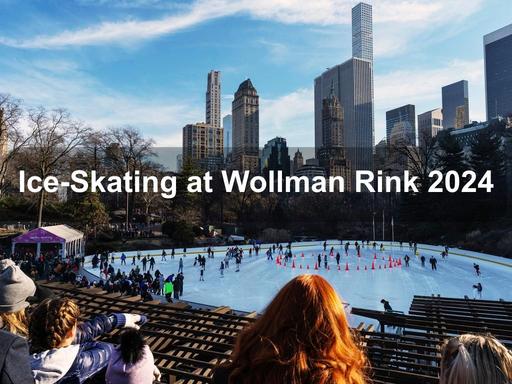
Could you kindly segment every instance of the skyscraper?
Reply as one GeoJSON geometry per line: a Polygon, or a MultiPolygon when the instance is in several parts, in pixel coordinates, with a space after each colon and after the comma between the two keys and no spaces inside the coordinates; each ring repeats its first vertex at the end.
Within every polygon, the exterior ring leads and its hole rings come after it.
{"type": "Polygon", "coordinates": [[[192,161],[204,171],[218,170],[222,167],[224,158],[223,153],[224,146],[223,141],[223,129],[220,127],[214,127],[208,124],[203,123],[187,124],[183,129],[183,162],[192,161]]]}
{"type": "Polygon", "coordinates": [[[442,102],[443,124],[443,129],[454,128],[462,128],[469,123],[469,106],[468,87],[468,83],[465,79],[443,87],[442,88],[442,102]]]}
{"type": "Polygon", "coordinates": [[[329,96],[323,100],[322,111],[322,142],[324,147],[343,147],[343,110],[338,99],[334,93],[334,87],[331,85],[331,92],[329,96]]]}
{"type": "Polygon", "coordinates": [[[356,58],[361,58],[366,60],[373,61],[373,38],[372,15],[372,6],[361,2],[352,8],[352,56],[356,58]]]}
{"type": "Polygon", "coordinates": [[[398,144],[403,144],[408,146],[412,146],[416,145],[416,122],[415,107],[414,105],[408,104],[386,112],[386,136],[388,145],[392,146],[398,144]]]}
{"type": "Polygon", "coordinates": [[[353,170],[373,170],[374,121],[373,88],[373,44],[372,21],[372,7],[364,3],[360,3],[352,9],[352,37],[353,57],[343,63],[328,69],[315,79],[314,86],[315,108],[315,149],[317,153],[323,145],[322,116],[323,100],[329,96],[332,86],[344,112],[344,117],[343,143],[345,154],[353,170]]]}
{"type": "Polygon", "coordinates": [[[257,171],[259,167],[259,97],[250,79],[247,79],[241,83],[235,94],[232,104],[233,158],[233,168],[243,171],[248,170],[253,171],[257,171]]]}
{"type": "Polygon", "coordinates": [[[298,148],[294,155],[293,159],[293,163],[291,171],[291,174],[294,175],[298,169],[300,169],[303,165],[304,167],[304,159],[302,154],[298,148]]]}
{"type": "Polygon", "coordinates": [[[437,136],[438,132],[443,129],[443,116],[441,108],[436,108],[438,109],[431,110],[418,115],[418,142],[420,147],[424,147],[424,146],[428,140],[436,136],[437,136]]]}
{"type": "Polygon", "coordinates": [[[511,67],[512,59],[512,23],[506,26],[484,36],[485,81],[486,91],[486,100],[487,120],[489,121],[498,116],[507,117],[512,115],[512,71],[511,67]]]}
{"type": "Polygon", "coordinates": [[[275,137],[266,143],[262,150],[261,159],[261,173],[267,177],[270,170],[275,171],[282,171],[283,176],[290,176],[290,159],[286,139],[281,137],[275,137]]]}
{"type": "Polygon", "coordinates": [[[317,152],[325,144],[323,140],[322,117],[323,100],[329,96],[332,88],[344,111],[343,122],[343,144],[346,156],[350,161],[353,170],[373,170],[374,117],[373,108],[373,73],[372,62],[364,59],[352,58],[327,70],[315,79],[314,89],[315,105],[315,148],[317,152]]]}
{"type": "Polygon", "coordinates": [[[208,74],[207,86],[206,99],[206,123],[214,127],[221,127],[221,93],[220,72],[212,70],[208,74]]]}
{"type": "Polygon", "coordinates": [[[233,115],[229,114],[225,116],[224,116],[223,120],[224,140],[224,155],[227,156],[232,150],[232,116],[233,115]]]}

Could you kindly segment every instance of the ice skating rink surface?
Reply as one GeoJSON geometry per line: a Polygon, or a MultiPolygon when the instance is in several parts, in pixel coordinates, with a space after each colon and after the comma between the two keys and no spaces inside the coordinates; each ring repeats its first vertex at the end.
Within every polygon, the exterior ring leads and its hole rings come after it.
{"type": "MultiPolygon", "coordinates": [[[[180,257],[184,263],[184,291],[183,300],[215,306],[227,305],[236,310],[262,312],[277,291],[293,277],[305,273],[316,273],[322,275],[333,285],[345,302],[351,306],[382,310],[381,298],[388,300],[394,310],[407,312],[414,295],[437,295],[462,298],[466,295],[473,299],[473,284],[479,282],[483,285],[482,299],[494,300],[501,299],[512,301],[512,260],[484,254],[457,249],[450,249],[448,257],[443,260],[441,254],[443,247],[430,245],[418,244],[419,257],[404,242],[402,250],[397,244],[384,243],[386,249],[381,253],[378,242],[377,251],[365,245],[359,258],[351,240],[347,257],[339,240],[327,240],[328,270],[323,264],[315,270],[318,254],[323,254],[322,242],[301,242],[292,244],[295,268],[291,261],[285,266],[276,264],[277,249],[273,261],[268,261],[265,253],[269,245],[262,245],[258,256],[249,257],[249,245],[241,246],[245,250],[239,273],[236,269],[234,258],[222,278],[219,269],[227,251],[227,246],[211,247],[215,252],[214,258],[207,259],[203,282],[199,282],[200,271],[199,266],[193,266],[195,257],[199,254],[207,257],[206,248],[189,248],[185,256],[177,247],[175,259],[171,259],[171,250],[167,249],[167,261],[161,261],[162,250],[143,251],[141,256],[150,255],[157,261],[154,270],[159,270],[166,276],[177,273],[180,257]],[[340,268],[337,267],[336,258],[328,256],[331,246],[341,255],[340,268]],[[429,262],[431,256],[438,258],[437,271],[432,271],[429,262]],[[477,277],[472,263],[480,264],[481,276],[477,277]],[[410,256],[410,266],[406,268],[404,260],[405,254],[410,256]],[[425,268],[420,263],[421,254],[426,257],[425,268]],[[390,255],[393,261],[391,269],[389,261],[390,255]],[[397,259],[401,259],[401,266],[397,265],[397,259]]],[[[138,251],[126,252],[127,264],[121,266],[120,252],[115,253],[114,269],[129,272],[131,268],[132,257],[138,251]]],[[[89,256],[84,267],[90,272],[99,276],[98,269],[92,270],[89,256]]],[[[142,262],[136,263],[142,271],[142,262]]]]}

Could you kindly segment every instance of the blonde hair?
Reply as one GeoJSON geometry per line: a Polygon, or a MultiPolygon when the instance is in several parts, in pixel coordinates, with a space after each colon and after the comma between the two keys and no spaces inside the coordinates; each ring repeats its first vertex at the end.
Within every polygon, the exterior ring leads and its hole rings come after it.
{"type": "Polygon", "coordinates": [[[0,328],[11,333],[26,337],[28,336],[28,322],[26,314],[25,309],[15,312],[0,313],[0,328]]]}
{"type": "Polygon", "coordinates": [[[479,335],[465,334],[451,339],[443,346],[441,365],[440,384],[509,384],[512,379],[512,353],[491,335],[479,335]]]}
{"type": "Polygon", "coordinates": [[[66,338],[67,334],[76,326],[80,313],[78,305],[72,300],[68,298],[58,298],[56,299],[46,299],[37,306],[31,315],[29,329],[29,340],[31,344],[31,353],[36,353],[59,347],[66,338]]]}

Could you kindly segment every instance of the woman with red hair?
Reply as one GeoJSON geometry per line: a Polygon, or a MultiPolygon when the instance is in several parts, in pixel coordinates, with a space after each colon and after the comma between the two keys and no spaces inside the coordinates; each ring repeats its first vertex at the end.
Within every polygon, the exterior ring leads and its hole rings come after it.
{"type": "Polygon", "coordinates": [[[237,340],[231,357],[232,362],[219,367],[214,374],[214,384],[362,384],[366,382],[364,370],[367,365],[366,356],[355,341],[348,324],[341,299],[331,285],[319,275],[299,275],[284,286],[268,306],[265,312],[256,322],[241,333],[237,340]]]}

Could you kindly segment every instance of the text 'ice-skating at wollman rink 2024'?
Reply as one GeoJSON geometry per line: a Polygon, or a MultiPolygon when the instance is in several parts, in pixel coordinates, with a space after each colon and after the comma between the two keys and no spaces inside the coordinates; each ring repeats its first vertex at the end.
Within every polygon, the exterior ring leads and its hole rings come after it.
{"type": "MultiPolygon", "coordinates": [[[[351,306],[382,310],[381,298],[389,301],[394,310],[407,312],[414,295],[439,295],[447,297],[474,298],[474,285],[480,282],[483,288],[482,299],[512,301],[512,291],[504,288],[509,286],[512,278],[512,262],[504,258],[458,249],[449,249],[448,257],[442,258],[443,246],[418,244],[417,254],[404,242],[401,249],[398,243],[383,242],[384,250],[380,250],[380,241],[374,250],[372,244],[361,247],[359,257],[354,246],[355,240],[344,241],[342,246],[340,240],[328,240],[325,253],[323,249],[323,242],[306,242],[292,243],[292,258],[286,261],[277,248],[270,261],[266,253],[271,245],[262,244],[258,255],[253,251],[249,254],[250,245],[243,245],[244,256],[238,273],[233,258],[221,277],[220,264],[225,258],[227,246],[212,247],[214,258],[207,258],[204,274],[204,281],[200,281],[200,267],[193,264],[198,254],[207,257],[207,248],[188,248],[184,254],[181,248],[175,248],[175,257],[171,259],[171,249],[166,249],[166,260],[162,261],[162,250],[140,251],[141,259],[145,256],[154,257],[156,262],[152,273],[158,269],[165,277],[178,272],[180,257],[183,261],[184,285],[182,300],[214,306],[226,305],[236,310],[262,312],[279,289],[296,275],[306,273],[320,274],[332,284],[347,304],[351,306]],[[429,261],[432,256],[437,260],[437,269],[433,270],[429,261]],[[473,267],[474,262],[479,264],[481,273],[478,277],[473,267]],[[345,242],[351,243],[345,255],[345,242]],[[340,264],[336,259],[336,253],[340,253],[340,264]],[[406,255],[410,258],[408,267],[405,262],[406,255]],[[424,267],[421,261],[422,255],[425,259],[424,267]],[[318,254],[322,260],[318,264],[318,254]],[[327,269],[325,265],[325,255],[327,260],[327,269]]],[[[128,273],[134,266],[130,264],[139,251],[126,251],[126,265],[121,265],[121,252],[114,252],[114,270],[128,273]]],[[[90,255],[86,261],[86,269],[99,277],[101,271],[92,268],[90,255]]],[[[142,262],[135,257],[136,266],[143,270],[142,262]]]]}

